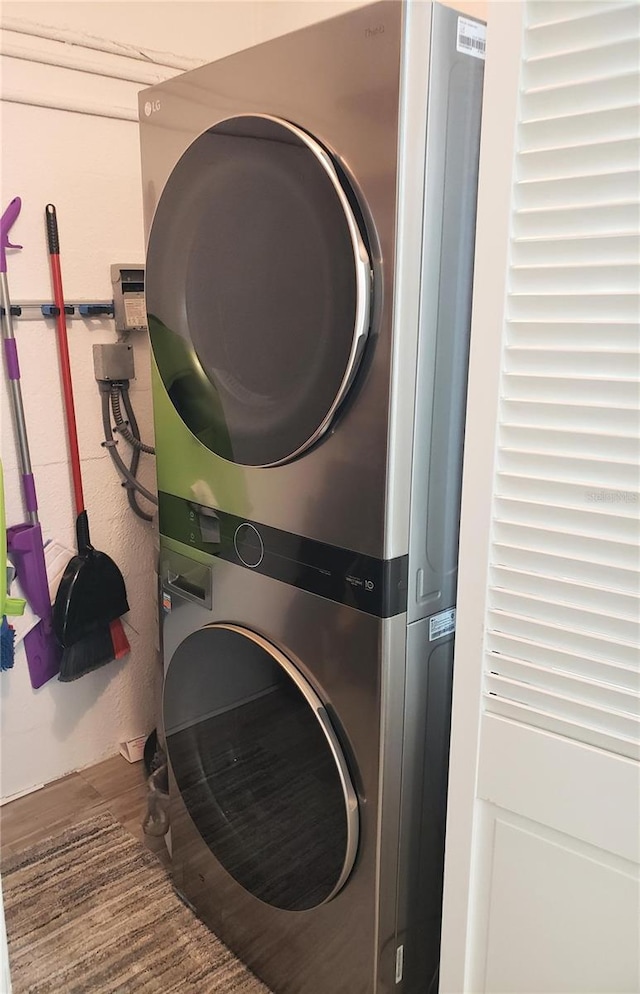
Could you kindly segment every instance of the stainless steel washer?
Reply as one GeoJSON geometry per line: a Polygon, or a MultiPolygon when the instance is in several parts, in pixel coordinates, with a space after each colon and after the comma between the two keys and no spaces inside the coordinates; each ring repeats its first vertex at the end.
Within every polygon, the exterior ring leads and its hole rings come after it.
{"type": "Polygon", "coordinates": [[[438,4],[380,2],[207,65],[140,94],[144,201],[148,238],[146,289],[152,348],[164,610],[165,724],[171,771],[172,838],[177,887],[198,913],[278,994],[431,994],[437,986],[459,511],[483,65],[481,24],[438,4]]]}

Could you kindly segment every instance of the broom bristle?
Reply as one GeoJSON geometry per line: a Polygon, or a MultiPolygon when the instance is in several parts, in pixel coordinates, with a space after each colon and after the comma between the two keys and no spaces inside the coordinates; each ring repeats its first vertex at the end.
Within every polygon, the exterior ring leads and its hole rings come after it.
{"type": "Polygon", "coordinates": [[[6,617],[4,615],[0,626],[0,670],[6,670],[11,669],[14,664],[14,650],[15,634],[14,630],[8,622],[6,617]]]}
{"type": "Polygon", "coordinates": [[[128,653],[130,647],[120,619],[115,619],[63,650],[58,679],[62,682],[71,682],[115,659],[120,659],[128,653]]]}
{"type": "Polygon", "coordinates": [[[131,649],[120,618],[117,618],[110,623],[110,630],[114,653],[114,658],[118,660],[122,658],[128,654],[131,649]]]}

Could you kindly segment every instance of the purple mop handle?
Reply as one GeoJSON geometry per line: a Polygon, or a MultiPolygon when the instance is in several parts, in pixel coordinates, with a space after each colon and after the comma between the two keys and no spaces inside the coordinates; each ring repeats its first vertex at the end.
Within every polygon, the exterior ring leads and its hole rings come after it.
{"type": "Polygon", "coordinates": [[[22,248],[22,246],[13,244],[9,241],[9,232],[20,212],[21,208],[21,197],[14,197],[0,218],[0,273],[7,273],[6,248],[22,248]]]}
{"type": "Polygon", "coordinates": [[[31,468],[20,383],[20,370],[16,342],[13,334],[10,309],[10,302],[6,274],[7,267],[6,248],[23,248],[10,242],[9,231],[19,215],[21,208],[21,197],[14,197],[0,218],[0,273],[2,305],[4,310],[3,319],[3,341],[7,372],[10,385],[15,416],[21,462],[23,492],[26,509],[32,522],[36,524],[38,507],[34,480],[31,468]]]}
{"type": "MultiPolygon", "coordinates": [[[[25,438],[26,456],[22,453],[22,481],[25,504],[27,512],[35,513],[38,509],[34,478],[31,469],[27,444],[25,438]]],[[[20,392],[20,372],[16,342],[13,337],[5,337],[3,341],[8,379],[13,382],[11,387],[20,392]]],[[[16,427],[19,433],[21,425],[16,427]]],[[[22,409],[21,397],[19,405],[22,409]]],[[[22,423],[25,417],[22,416],[22,423]]]]}

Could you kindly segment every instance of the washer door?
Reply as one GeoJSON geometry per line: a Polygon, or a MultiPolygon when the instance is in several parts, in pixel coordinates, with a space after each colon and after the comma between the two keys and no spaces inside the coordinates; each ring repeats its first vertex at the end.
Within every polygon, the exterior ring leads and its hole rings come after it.
{"type": "Polygon", "coordinates": [[[167,751],[177,786],[191,819],[215,857],[238,883],[260,900],[281,909],[298,911],[313,908],[331,899],[347,880],[356,856],[359,826],[357,799],[340,745],[320,699],[301,673],[277,648],[250,630],[229,624],[213,624],[187,637],[174,653],[165,678],[164,715],[167,751]]]}
{"type": "Polygon", "coordinates": [[[150,235],[146,273],[146,297],[151,340],[158,368],[174,407],[193,434],[213,452],[240,465],[267,466],[288,462],[307,449],[328,429],[355,376],[368,333],[371,289],[370,261],[356,216],[355,197],[327,152],[305,132],[290,123],[272,117],[248,115],[223,121],[196,139],[176,165],[160,198],[150,235]]]}

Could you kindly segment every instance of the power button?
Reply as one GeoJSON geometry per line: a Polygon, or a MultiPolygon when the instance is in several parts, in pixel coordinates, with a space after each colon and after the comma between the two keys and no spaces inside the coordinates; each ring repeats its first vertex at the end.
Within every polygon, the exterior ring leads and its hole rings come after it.
{"type": "Polygon", "coordinates": [[[255,568],[260,565],[264,556],[264,547],[262,539],[256,528],[251,524],[245,522],[236,529],[234,536],[234,546],[239,559],[246,566],[250,568],[255,568]]]}

